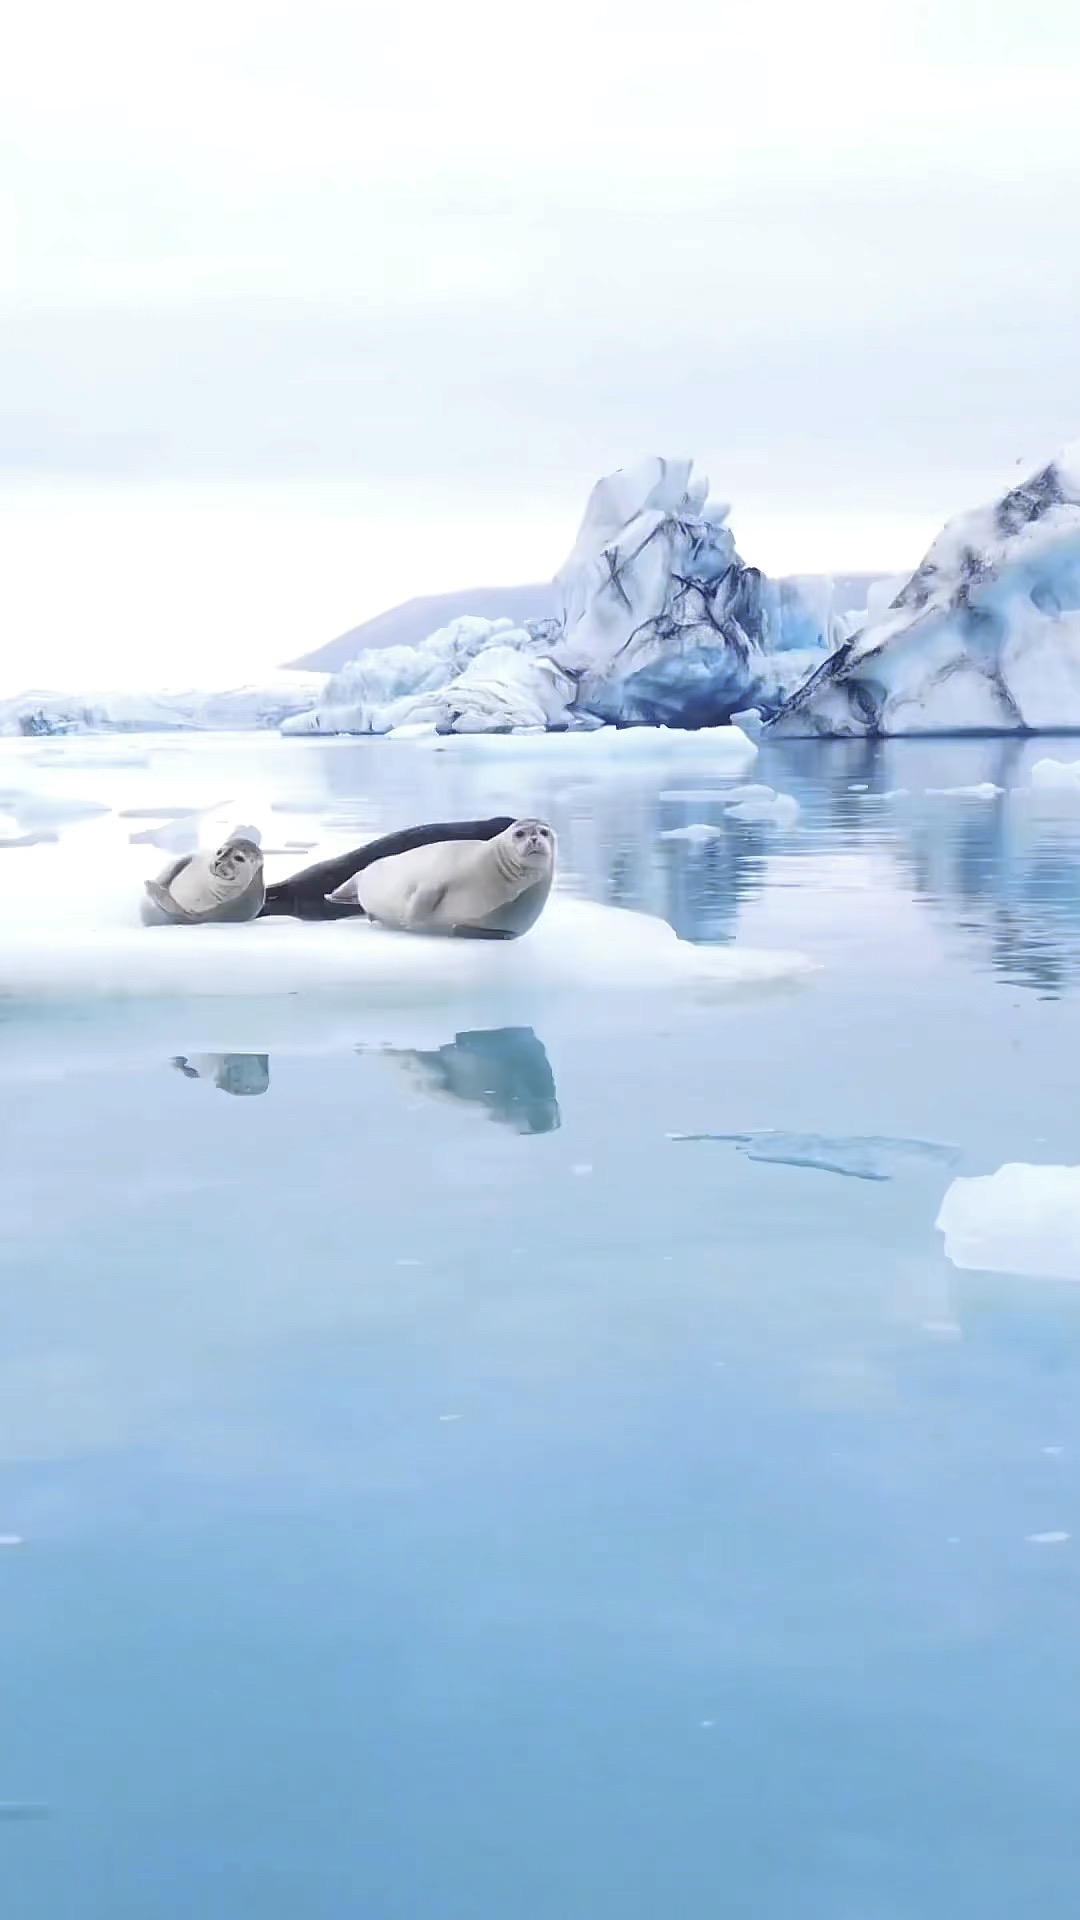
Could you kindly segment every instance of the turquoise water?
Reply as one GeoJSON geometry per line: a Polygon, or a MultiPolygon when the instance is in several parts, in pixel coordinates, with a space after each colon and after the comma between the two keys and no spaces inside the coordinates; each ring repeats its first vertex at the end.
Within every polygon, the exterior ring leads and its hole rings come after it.
{"type": "Polygon", "coordinates": [[[801,815],[790,830],[728,820],[696,763],[641,766],[556,789],[534,749],[518,768],[353,745],[209,744],[199,758],[252,755],[288,801],[366,824],[537,805],[556,820],[570,882],[593,897],[660,913],[692,940],[801,948],[822,963],[805,985],[702,1004],[561,996],[528,1032],[436,1005],[388,1051],[359,1050],[345,1031],[273,1045],[282,1009],[245,1008],[246,1050],[216,1064],[196,1055],[205,1008],[62,1008],[4,1019],[0,1391],[0,1615],[0,1881],[11,1920],[341,1920],[715,1920],[1001,1920],[1074,1911],[1078,1876],[1080,1291],[1059,1279],[953,1267],[934,1221],[951,1180],[1013,1163],[1080,1162],[1080,804],[1025,793],[1039,749],[988,742],[768,749],[748,777],[796,797],[801,815]],[[675,1132],[751,1135],[764,1128],[826,1140],[812,1165],[754,1158],[754,1141],[670,1140],[675,1132]],[[930,791],[987,780],[1005,789],[988,801],[930,791]],[[922,1152],[852,1147],[864,1138],[930,1143],[922,1152]],[[713,822],[714,840],[662,837],[713,822]]]}

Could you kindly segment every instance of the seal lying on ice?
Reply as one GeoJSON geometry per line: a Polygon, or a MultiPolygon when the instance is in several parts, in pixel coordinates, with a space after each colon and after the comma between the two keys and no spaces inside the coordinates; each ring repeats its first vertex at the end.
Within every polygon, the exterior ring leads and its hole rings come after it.
{"type": "Polygon", "coordinates": [[[185,854],[170,863],[157,879],[145,882],[146,897],[140,906],[144,925],[242,922],[255,919],[262,908],[265,895],[262,853],[253,829],[242,828],[235,831],[216,852],[185,854]]]}
{"type": "Polygon", "coordinates": [[[318,920],[361,915],[387,928],[435,935],[497,939],[515,939],[532,928],[546,904],[554,876],[555,834],[544,821],[505,816],[482,821],[427,824],[392,834],[268,887],[261,913],[318,920]]]}

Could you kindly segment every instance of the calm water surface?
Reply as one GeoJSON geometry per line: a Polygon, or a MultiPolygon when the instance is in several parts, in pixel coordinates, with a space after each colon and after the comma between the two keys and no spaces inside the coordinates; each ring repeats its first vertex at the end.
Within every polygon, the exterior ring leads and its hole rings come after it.
{"type": "MultiPolygon", "coordinates": [[[[199,742],[169,764],[169,783],[255,776],[320,828],[536,807],[559,826],[567,884],[595,898],[660,914],[692,941],[801,948],[823,964],[803,986],[700,1004],[559,998],[542,1028],[507,1028],[457,1004],[390,1050],[266,1041],[270,1010],[244,1008],[245,1052],[200,1056],[204,1008],[10,1010],[0,1028],[0,1189],[0,1883],[11,1920],[662,1920],[998,1920],[1075,1913],[1079,1895],[1080,1291],[1061,1281],[954,1269],[933,1223],[951,1180],[1013,1162],[1080,1163],[1080,804],[1025,793],[1033,760],[1074,747],[986,742],[767,748],[749,776],[799,800],[793,829],[730,820],[699,757],[686,753],[566,779],[532,746],[522,757],[250,740],[199,742]],[[812,1165],[754,1158],[754,1141],[673,1141],[669,1134],[764,1131],[824,1137],[812,1165]],[[933,1143],[921,1153],[858,1146],[867,1137],[933,1143]],[[934,791],[986,781],[1004,790],[991,800],[934,791]]],[[[71,773],[126,807],[164,775],[151,769],[71,773]]]]}

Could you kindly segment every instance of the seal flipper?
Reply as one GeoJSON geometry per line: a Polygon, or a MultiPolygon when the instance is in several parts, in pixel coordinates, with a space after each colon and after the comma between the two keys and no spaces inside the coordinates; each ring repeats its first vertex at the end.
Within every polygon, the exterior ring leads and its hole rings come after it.
{"type": "Polygon", "coordinates": [[[260,916],[285,915],[311,920],[328,920],[347,917],[368,917],[360,904],[332,900],[328,897],[375,862],[432,844],[468,840],[483,842],[493,839],[514,824],[514,815],[476,821],[432,823],[388,834],[348,853],[319,863],[267,888],[260,916]]]}

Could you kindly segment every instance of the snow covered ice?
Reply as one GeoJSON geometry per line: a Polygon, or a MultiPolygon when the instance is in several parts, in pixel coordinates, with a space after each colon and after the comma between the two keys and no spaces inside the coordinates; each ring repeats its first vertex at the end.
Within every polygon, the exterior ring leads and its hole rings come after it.
{"type": "MultiPolygon", "coordinates": [[[[318,848],[303,854],[270,843],[264,827],[275,810],[270,784],[237,769],[232,796],[200,801],[198,789],[219,778],[216,761],[190,788],[190,807],[179,806],[159,770],[118,769],[92,782],[84,766],[74,776],[98,793],[144,799],[155,786],[162,793],[158,828],[130,829],[153,809],[149,804],[110,806],[105,800],[55,792],[53,814],[73,823],[49,843],[4,854],[5,914],[0,939],[0,994],[16,1001],[219,995],[356,994],[391,1005],[441,996],[495,992],[528,1010],[538,992],[685,990],[696,993],[800,978],[809,968],[799,954],[730,949],[702,950],[680,939],[665,920],[557,892],[530,935],[508,946],[418,938],[389,933],[361,922],[309,924],[273,919],[242,926],[143,928],[139,914],[144,879],[159,866],[146,842],[175,834],[212,845],[243,818],[263,822],[268,880],[387,828],[372,808],[363,831],[346,820],[331,829],[333,795],[326,795],[318,848]]],[[[719,755],[735,771],[757,752],[735,729],[721,729],[719,755]]],[[[34,788],[8,788],[9,801],[30,810],[47,803],[44,775],[34,788]]],[[[595,755],[601,734],[560,739],[555,750],[595,755]]],[[[279,740],[267,763],[303,764],[305,749],[279,740]]],[[[433,766],[427,748],[417,742],[418,772],[433,766]]],[[[483,740],[480,770],[497,749],[496,741],[483,740]]],[[[522,753],[529,740],[501,743],[522,753]]],[[[709,742],[698,738],[695,752],[709,754],[709,742]]],[[[289,816],[277,813],[282,841],[289,816]]],[[[463,736],[456,748],[469,756],[470,742],[463,736]]]]}
{"type": "Polygon", "coordinates": [[[991,504],[962,515],[944,528],[918,568],[885,609],[875,602],[863,630],[839,646],[772,724],[781,736],[1033,731],[1080,728],[1080,446],[1078,442],[1041,470],[991,504]]]}

